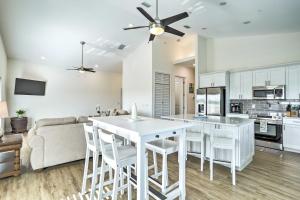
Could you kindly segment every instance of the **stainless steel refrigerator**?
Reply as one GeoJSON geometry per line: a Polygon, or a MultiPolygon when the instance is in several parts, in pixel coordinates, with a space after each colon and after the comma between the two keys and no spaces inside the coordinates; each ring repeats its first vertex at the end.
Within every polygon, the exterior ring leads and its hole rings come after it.
{"type": "Polygon", "coordinates": [[[226,99],[225,101],[226,96],[225,89],[224,87],[220,87],[216,88],[203,88],[197,89],[197,94],[196,99],[198,107],[198,114],[202,115],[221,116],[225,116],[225,105],[226,99]]]}

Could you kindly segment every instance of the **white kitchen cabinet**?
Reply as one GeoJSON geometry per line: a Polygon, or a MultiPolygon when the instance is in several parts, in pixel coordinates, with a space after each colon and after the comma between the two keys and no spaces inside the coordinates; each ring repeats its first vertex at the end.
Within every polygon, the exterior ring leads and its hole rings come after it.
{"type": "Polygon", "coordinates": [[[286,93],[287,99],[299,99],[300,97],[300,65],[295,65],[297,66],[293,66],[287,67],[286,80],[286,93]]]}
{"type": "Polygon", "coordinates": [[[226,86],[226,82],[227,74],[226,72],[222,72],[220,73],[214,73],[204,74],[200,74],[200,88],[211,87],[224,87],[226,86]]]}
{"type": "Polygon", "coordinates": [[[270,85],[276,86],[277,85],[284,85],[286,84],[285,75],[286,71],[285,67],[281,67],[277,68],[271,68],[269,73],[269,77],[270,85]]]}
{"type": "Polygon", "coordinates": [[[272,68],[259,70],[255,70],[253,73],[253,86],[265,86],[270,85],[274,86],[279,85],[284,85],[286,84],[285,77],[285,68],[283,67],[278,67],[276,68],[272,68]]]}
{"type": "Polygon", "coordinates": [[[241,81],[241,77],[240,72],[235,72],[230,74],[230,99],[240,99],[241,89],[240,85],[241,81]]]}
{"type": "Polygon", "coordinates": [[[252,99],[252,72],[250,71],[246,71],[244,72],[235,72],[230,74],[230,99],[252,99]]]}
{"type": "Polygon", "coordinates": [[[212,75],[208,75],[204,74],[202,75],[200,75],[200,87],[203,88],[212,87],[213,82],[213,78],[212,75]]]}
{"type": "Polygon", "coordinates": [[[288,151],[299,152],[300,154],[300,119],[296,119],[290,118],[292,119],[284,119],[283,130],[283,144],[284,150],[288,151]]]}
{"type": "Polygon", "coordinates": [[[244,72],[241,72],[241,99],[252,99],[252,88],[253,84],[252,79],[252,71],[248,71],[244,72]]]}

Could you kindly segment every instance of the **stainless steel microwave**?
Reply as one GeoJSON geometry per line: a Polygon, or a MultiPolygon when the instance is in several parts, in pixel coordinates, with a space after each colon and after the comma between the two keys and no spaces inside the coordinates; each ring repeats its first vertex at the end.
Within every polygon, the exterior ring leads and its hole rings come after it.
{"type": "Polygon", "coordinates": [[[283,85],[279,85],[281,86],[265,86],[253,87],[252,89],[253,99],[284,99],[286,98],[285,91],[285,86],[283,85]]]}

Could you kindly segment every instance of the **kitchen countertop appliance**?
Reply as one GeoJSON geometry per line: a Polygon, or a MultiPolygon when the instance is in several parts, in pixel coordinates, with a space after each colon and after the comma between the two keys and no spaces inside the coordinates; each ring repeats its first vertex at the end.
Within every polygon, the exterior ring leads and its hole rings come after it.
{"type": "Polygon", "coordinates": [[[225,116],[225,100],[226,96],[225,89],[224,87],[218,87],[214,88],[201,88],[197,89],[197,94],[196,99],[198,107],[198,114],[202,115],[221,116],[225,116]]]}
{"type": "Polygon", "coordinates": [[[243,104],[241,103],[230,103],[230,113],[235,113],[242,114],[243,112],[243,104]]]}

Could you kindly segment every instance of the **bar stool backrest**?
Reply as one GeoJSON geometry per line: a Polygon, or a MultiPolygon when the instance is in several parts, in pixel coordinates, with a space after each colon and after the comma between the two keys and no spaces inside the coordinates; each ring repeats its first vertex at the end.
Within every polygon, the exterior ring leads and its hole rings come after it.
{"type": "Polygon", "coordinates": [[[114,134],[107,133],[102,130],[103,129],[98,129],[99,138],[100,142],[100,145],[102,153],[102,158],[106,160],[108,159],[108,160],[112,161],[116,164],[119,159],[119,155],[118,154],[116,141],[115,136],[114,134]],[[113,157],[110,156],[112,155],[113,157]]]}
{"type": "Polygon", "coordinates": [[[100,146],[98,145],[100,145],[98,136],[97,131],[97,127],[92,126],[88,125],[85,122],[84,127],[85,137],[87,145],[87,149],[88,148],[92,150],[100,151],[100,146]]]}

